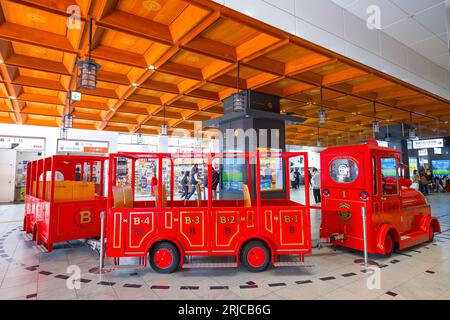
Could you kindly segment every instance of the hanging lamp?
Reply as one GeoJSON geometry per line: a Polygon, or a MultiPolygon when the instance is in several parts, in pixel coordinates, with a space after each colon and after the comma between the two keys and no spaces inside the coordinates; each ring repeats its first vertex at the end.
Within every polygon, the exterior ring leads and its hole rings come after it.
{"type": "Polygon", "coordinates": [[[159,133],[163,136],[167,136],[168,128],[166,120],[166,106],[164,103],[163,108],[163,124],[161,126],[161,133],[159,133]]]}
{"type": "Polygon", "coordinates": [[[322,108],[323,104],[323,87],[320,87],[320,108],[318,112],[319,124],[323,125],[326,124],[326,110],[322,108]]]}
{"type": "Polygon", "coordinates": [[[374,100],[373,103],[374,121],[372,122],[373,136],[375,138],[376,138],[376,134],[380,132],[380,128],[379,121],[377,121],[376,112],[376,103],[374,100]]]}
{"type": "Polygon", "coordinates": [[[239,83],[240,79],[240,63],[238,60],[237,65],[237,91],[233,96],[233,111],[236,112],[244,112],[245,110],[245,104],[244,97],[243,93],[240,92],[240,87],[239,83]]]}
{"type": "Polygon", "coordinates": [[[411,113],[410,111],[410,121],[409,138],[411,140],[415,140],[416,138],[416,129],[413,125],[412,111],[411,113]]]}
{"type": "Polygon", "coordinates": [[[89,21],[90,25],[89,26],[89,46],[88,57],[86,60],[82,60],[77,63],[80,71],[79,76],[79,80],[78,87],[83,89],[90,90],[96,90],[97,76],[97,72],[100,67],[100,65],[92,60],[91,56],[92,46],[92,36],[93,18],[91,17],[89,21]]]}

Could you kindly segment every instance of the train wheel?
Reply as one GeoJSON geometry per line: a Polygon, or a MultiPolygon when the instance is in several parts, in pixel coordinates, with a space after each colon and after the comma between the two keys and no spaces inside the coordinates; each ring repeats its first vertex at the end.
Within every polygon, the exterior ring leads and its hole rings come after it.
{"type": "Polygon", "coordinates": [[[152,248],[150,252],[149,260],[150,264],[154,271],[161,273],[172,273],[178,268],[180,260],[180,256],[177,248],[172,244],[168,242],[162,242],[155,244],[152,248]]]}
{"type": "Polygon", "coordinates": [[[433,242],[434,240],[434,230],[433,225],[430,225],[429,232],[429,242],[433,242]]]}
{"type": "Polygon", "coordinates": [[[264,271],[269,266],[270,262],[270,251],[267,247],[262,241],[254,240],[245,245],[241,253],[241,260],[246,269],[252,272],[257,272],[264,271]]]}
{"type": "Polygon", "coordinates": [[[390,234],[389,233],[386,237],[385,242],[385,257],[390,257],[392,254],[394,247],[395,243],[394,242],[393,236],[390,234]]]}

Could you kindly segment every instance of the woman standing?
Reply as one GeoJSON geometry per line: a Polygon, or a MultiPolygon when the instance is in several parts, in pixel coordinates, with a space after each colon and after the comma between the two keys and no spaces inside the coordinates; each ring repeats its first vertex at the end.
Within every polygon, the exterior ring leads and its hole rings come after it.
{"type": "Polygon", "coordinates": [[[414,190],[419,190],[420,179],[420,175],[419,175],[417,170],[415,170],[414,169],[412,178],[413,184],[412,183],[411,188],[416,189],[414,190]]]}

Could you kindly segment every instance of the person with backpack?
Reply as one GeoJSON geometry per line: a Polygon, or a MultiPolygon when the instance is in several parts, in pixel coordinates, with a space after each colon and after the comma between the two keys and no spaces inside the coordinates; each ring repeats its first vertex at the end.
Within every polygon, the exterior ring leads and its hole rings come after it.
{"type": "Polygon", "coordinates": [[[183,175],[180,180],[180,183],[182,191],[181,199],[186,198],[189,192],[189,177],[190,173],[189,171],[185,171],[183,175]]]}
{"type": "MultiPolygon", "coordinates": [[[[212,175],[212,198],[213,200],[216,199],[217,189],[220,179],[220,175],[218,171],[213,166],[212,175]]],[[[205,180],[204,184],[206,192],[206,195],[208,195],[208,190],[207,192],[208,184],[208,175],[205,175],[205,180]]]]}
{"type": "Polygon", "coordinates": [[[196,190],[196,186],[199,182],[200,181],[199,174],[198,164],[194,164],[194,165],[191,170],[191,178],[190,182],[192,190],[191,188],[190,192],[187,195],[185,199],[188,200],[189,200],[196,190]]]}

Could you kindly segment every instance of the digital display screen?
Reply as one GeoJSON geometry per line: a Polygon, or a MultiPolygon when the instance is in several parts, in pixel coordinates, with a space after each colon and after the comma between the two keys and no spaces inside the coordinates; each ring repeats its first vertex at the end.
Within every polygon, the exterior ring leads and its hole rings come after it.
{"type": "Polygon", "coordinates": [[[397,177],[397,165],[396,158],[382,158],[381,161],[381,172],[384,178],[385,177],[397,177]]]}
{"type": "Polygon", "coordinates": [[[450,176],[450,160],[432,160],[432,171],[434,175],[441,176],[441,177],[446,176],[450,176]]]}

